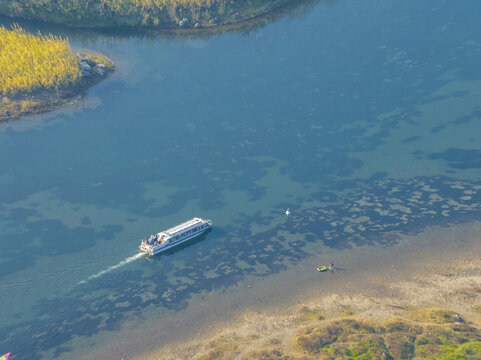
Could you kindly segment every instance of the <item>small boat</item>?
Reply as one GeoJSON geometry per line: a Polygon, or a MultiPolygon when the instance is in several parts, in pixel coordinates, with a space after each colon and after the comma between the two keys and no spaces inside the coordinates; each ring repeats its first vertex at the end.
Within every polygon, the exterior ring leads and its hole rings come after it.
{"type": "Polygon", "coordinates": [[[317,271],[322,272],[327,271],[328,268],[325,266],[319,266],[317,269],[317,271]]]}
{"type": "Polygon", "coordinates": [[[0,357],[0,360],[8,360],[11,354],[9,351],[8,353],[7,353],[4,355],[0,357]]]}
{"type": "Polygon", "coordinates": [[[291,214],[291,212],[288,207],[285,213],[287,215],[285,216],[290,216],[291,214]]]}
{"type": "Polygon", "coordinates": [[[198,236],[210,230],[212,226],[212,221],[196,217],[169,229],[150,236],[142,241],[139,247],[140,251],[144,252],[150,255],[155,255],[172,248],[198,236]]]}

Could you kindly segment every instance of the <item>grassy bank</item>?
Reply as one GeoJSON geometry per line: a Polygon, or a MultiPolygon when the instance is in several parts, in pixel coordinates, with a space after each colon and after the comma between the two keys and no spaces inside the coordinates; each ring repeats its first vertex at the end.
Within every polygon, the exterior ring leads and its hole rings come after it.
{"type": "Polygon", "coordinates": [[[210,342],[207,347],[211,349],[197,359],[202,360],[232,359],[279,360],[367,360],[390,359],[394,360],[423,359],[435,360],[474,359],[481,359],[481,332],[479,322],[467,321],[452,310],[440,308],[425,308],[407,309],[383,320],[352,316],[345,316],[327,320],[321,315],[316,319],[305,320],[305,313],[311,314],[317,310],[305,308],[299,312],[298,320],[300,324],[299,329],[287,342],[279,337],[270,337],[264,338],[262,333],[248,337],[220,337],[210,342]]]}
{"type": "Polygon", "coordinates": [[[10,30],[0,26],[0,94],[5,95],[14,95],[21,92],[29,92],[41,88],[59,88],[66,87],[76,84],[80,78],[80,71],[76,54],[72,51],[67,40],[52,36],[35,35],[29,34],[19,27],[15,26],[10,30]]]}
{"type": "Polygon", "coordinates": [[[88,87],[98,82],[113,70],[113,63],[105,57],[77,53],[72,50],[67,40],[50,35],[46,36],[39,34],[35,35],[29,34],[19,27],[15,25],[11,30],[0,26],[0,121],[15,118],[28,114],[33,114],[48,111],[71,102],[88,87]]]}
{"type": "Polygon", "coordinates": [[[13,17],[19,17],[75,26],[101,27],[108,26],[141,26],[171,28],[192,28],[207,27],[243,21],[266,13],[292,0],[134,0],[75,0],[59,2],[54,0],[0,0],[0,14],[13,17]]]}
{"type": "Polygon", "coordinates": [[[417,309],[415,310],[406,310],[403,317],[393,317],[383,321],[376,321],[352,318],[345,318],[309,327],[300,331],[295,341],[296,347],[306,360],[319,358],[326,359],[442,359],[481,359],[481,332],[476,325],[463,323],[464,319],[460,318],[455,312],[445,309],[417,309]]]}

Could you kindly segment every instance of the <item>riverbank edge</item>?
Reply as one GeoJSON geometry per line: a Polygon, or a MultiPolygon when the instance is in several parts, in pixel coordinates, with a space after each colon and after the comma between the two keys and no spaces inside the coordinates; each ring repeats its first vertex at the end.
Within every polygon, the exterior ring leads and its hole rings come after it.
{"type": "Polygon", "coordinates": [[[99,83],[107,78],[115,70],[115,64],[106,56],[84,51],[75,51],[79,59],[79,67],[81,61],[85,62],[88,61],[90,67],[93,68],[98,65],[104,65],[102,72],[91,71],[87,76],[83,71],[80,81],[75,85],[60,89],[38,89],[31,92],[23,93],[10,97],[0,95],[0,123],[19,119],[26,116],[32,116],[52,111],[73,105],[80,101],[89,88],[99,83]]]}
{"type": "Polygon", "coordinates": [[[158,24],[137,24],[138,16],[133,16],[132,18],[119,16],[110,18],[105,17],[101,19],[103,21],[94,21],[86,19],[83,23],[77,23],[73,21],[75,19],[68,19],[56,14],[42,16],[41,13],[38,17],[26,15],[19,13],[9,13],[6,9],[0,8],[0,15],[7,17],[27,20],[38,21],[51,24],[62,25],[74,28],[88,28],[95,29],[125,27],[134,29],[183,30],[197,30],[219,28],[247,22],[279,10],[286,6],[295,4],[299,1],[291,0],[272,0],[261,5],[250,6],[253,5],[248,1],[240,6],[233,6],[230,10],[223,14],[218,14],[215,7],[211,8],[206,8],[207,12],[212,12],[214,15],[194,20],[190,9],[182,7],[176,15],[168,14],[167,19],[158,18],[158,24]]]}
{"type": "MultiPolygon", "coordinates": [[[[409,275],[394,278],[381,274],[369,280],[371,286],[362,291],[356,286],[336,292],[330,292],[323,296],[316,297],[277,313],[264,313],[249,311],[230,325],[219,328],[202,338],[193,339],[186,343],[163,347],[151,353],[138,354],[134,360],[159,359],[193,359],[202,360],[225,359],[305,359],[318,358],[322,355],[319,351],[309,352],[302,345],[310,335],[333,326],[366,327],[390,329],[396,323],[396,328],[393,333],[385,332],[385,336],[390,336],[391,341],[396,341],[413,335],[411,331],[424,331],[423,336],[430,336],[432,331],[458,335],[460,327],[468,336],[481,337],[481,258],[467,251],[449,264],[441,261],[426,262],[421,270],[409,275]],[[404,327],[406,331],[398,330],[404,327]]],[[[437,355],[433,353],[425,353],[426,357],[437,355]]],[[[362,335],[354,332],[354,336],[362,335]]]]}

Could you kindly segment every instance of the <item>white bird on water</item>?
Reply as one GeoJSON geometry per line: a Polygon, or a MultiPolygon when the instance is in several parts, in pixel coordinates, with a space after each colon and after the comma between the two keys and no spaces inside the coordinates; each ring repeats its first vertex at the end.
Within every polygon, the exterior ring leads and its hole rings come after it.
{"type": "Polygon", "coordinates": [[[286,213],[286,216],[290,216],[291,214],[291,212],[288,207],[285,213],[286,213]]]}

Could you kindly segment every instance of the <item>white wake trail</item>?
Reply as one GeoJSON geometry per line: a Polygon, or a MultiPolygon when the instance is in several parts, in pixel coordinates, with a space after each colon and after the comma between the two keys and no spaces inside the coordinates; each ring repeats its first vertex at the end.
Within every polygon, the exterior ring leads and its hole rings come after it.
{"type": "Polygon", "coordinates": [[[119,268],[146,255],[146,253],[139,253],[135,255],[130,257],[129,257],[115,265],[114,265],[91,276],[86,279],[79,282],[78,284],[83,284],[93,279],[99,278],[101,276],[111,271],[119,268]]]}

